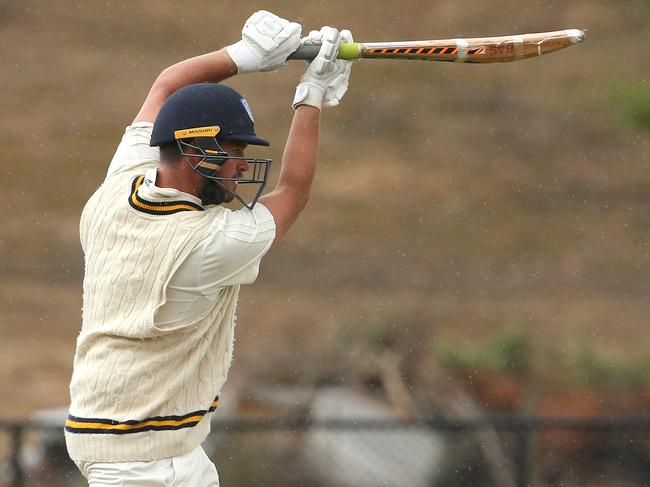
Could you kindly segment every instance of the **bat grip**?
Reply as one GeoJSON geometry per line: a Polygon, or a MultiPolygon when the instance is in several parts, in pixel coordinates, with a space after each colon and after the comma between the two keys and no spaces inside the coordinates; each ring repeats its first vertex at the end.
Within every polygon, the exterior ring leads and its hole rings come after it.
{"type": "MultiPolygon", "coordinates": [[[[301,45],[296,51],[288,56],[287,60],[304,60],[311,61],[317,56],[320,50],[321,45],[301,45]]],[[[344,43],[340,45],[337,57],[339,59],[350,60],[359,59],[361,56],[361,49],[359,43],[344,43]]]]}

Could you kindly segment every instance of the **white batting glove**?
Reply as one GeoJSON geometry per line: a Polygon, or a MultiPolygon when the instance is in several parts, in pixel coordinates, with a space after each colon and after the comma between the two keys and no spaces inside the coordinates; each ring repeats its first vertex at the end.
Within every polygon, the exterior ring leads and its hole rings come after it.
{"type": "Polygon", "coordinates": [[[226,47],[227,52],[238,68],[238,73],[248,73],[260,71],[271,71],[277,69],[286,63],[287,57],[299,47],[302,28],[300,24],[286,20],[270,12],[263,10],[258,10],[246,22],[242,30],[242,39],[236,43],[226,47]]]}
{"type": "Polygon", "coordinates": [[[306,37],[302,39],[302,43],[310,45],[322,45],[319,53],[315,59],[310,63],[297,88],[292,106],[295,110],[298,105],[309,105],[320,109],[324,106],[337,106],[347,90],[352,66],[352,61],[341,60],[336,58],[340,44],[344,43],[353,42],[352,35],[348,29],[340,32],[334,28],[326,26],[319,31],[313,31],[306,37]]]}

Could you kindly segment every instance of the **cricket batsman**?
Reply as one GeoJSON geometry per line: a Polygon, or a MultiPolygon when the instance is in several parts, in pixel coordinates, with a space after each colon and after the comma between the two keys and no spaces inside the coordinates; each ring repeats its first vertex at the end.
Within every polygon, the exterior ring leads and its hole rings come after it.
{"type": "Polygon", "coordinates": [[[104,181],[84,207],[80,224],[80,238],[85,257],[82,328],[78,339],[70,388],[71,400],[65,433],[68,452],[92,487],[106,486],[139,487],[218,487],[218,471],[201,448],[231,362],[237,300],[240,286],[255,281],[262,256],[288,231],[307,202],[318,156],[321,107],[337,105],[347,90],[352,62],[335,59],[340,43],[353,41],[350,32],[324,27],[301,39],[301,26],[263,10],[253,14],[244,25],[241,40],[221,50],[182,61],[161,72],[118,147],[104,181]],[[255,133],[253,114],[243,95],[219,82],[236,74],[278,70],[301,43],[320,45],[319,54],[308,66],[297,87],[293,101],[294,117],[283,154],[278,184],[268,195],[260,196],[268,178],[270,160],[245,157],[247,145],[268,146],[269,142],[255,133]],[[240,184],[259,185],[253,201],[247,201],[237,192],[240,184]],[[244,206],[234,212],[221,204],[238,199],[244,206]]]}

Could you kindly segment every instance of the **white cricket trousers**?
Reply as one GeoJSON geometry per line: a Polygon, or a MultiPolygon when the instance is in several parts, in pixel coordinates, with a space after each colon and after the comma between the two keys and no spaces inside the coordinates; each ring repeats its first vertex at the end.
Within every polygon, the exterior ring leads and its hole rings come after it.
{"type": "Polygon", "coordinates": [[[152,461],[120,462],[111,463],[95,462],[75,462],[89,483],[89,487],[219,487],[219,479],[215,465],[211,462],[200,446],[189,453],[181,456],[152,461]]]}

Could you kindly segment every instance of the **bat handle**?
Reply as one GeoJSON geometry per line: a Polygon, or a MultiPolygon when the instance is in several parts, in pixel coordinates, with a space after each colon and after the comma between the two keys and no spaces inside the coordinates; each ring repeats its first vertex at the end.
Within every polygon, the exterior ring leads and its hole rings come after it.
{"type": "MultiPolygon", "coordinates": [[[[294,52],[288,56],[287,60],[306,60],[311,61],[316,57],[320,49],[320,45],[302,45],[294,52]]],[[[351,60],[359,59],[361,56],[361,46],[357,43],[344,43],[340,45],[337,57],[338,59],[351,60]]]]}

